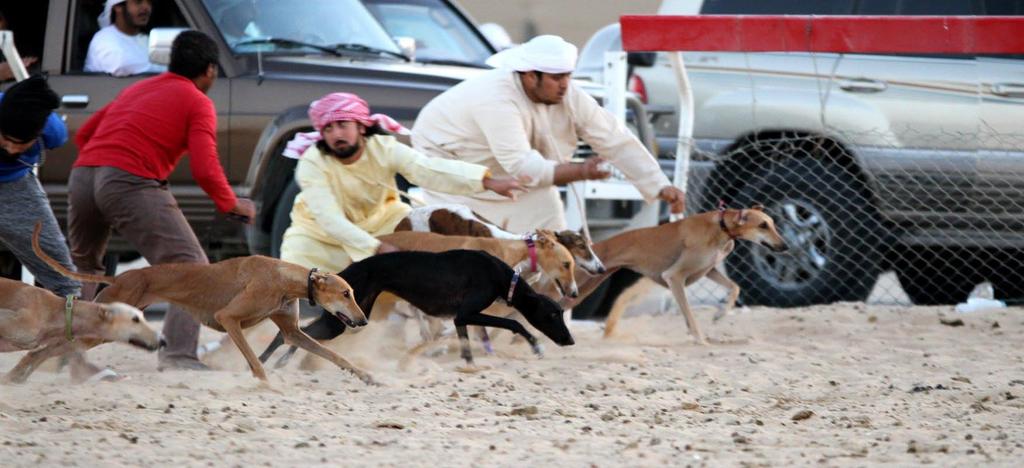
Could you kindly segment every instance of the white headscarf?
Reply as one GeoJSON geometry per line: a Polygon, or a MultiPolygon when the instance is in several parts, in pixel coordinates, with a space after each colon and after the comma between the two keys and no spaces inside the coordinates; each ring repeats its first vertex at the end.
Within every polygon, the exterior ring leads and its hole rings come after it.
{"type": "Polygon", "coordinates": [[[98,18],[99,27],[103,28],[109,26],[111,23],[112,8],[118,4],[125,3],[127,0],[106,0],[105,6],[103,11],[98,18]]]}
{"type": "Polygon", "coordinates": [[[486,60],[487,64],[497,68],[508,69],[521,72],[534,71],[556,74],[572,72],[575,68],[578,53],[577,47],[558,36],[552,35],[540,35],[525,43],[505,50],[495,54],[486,60]]]}

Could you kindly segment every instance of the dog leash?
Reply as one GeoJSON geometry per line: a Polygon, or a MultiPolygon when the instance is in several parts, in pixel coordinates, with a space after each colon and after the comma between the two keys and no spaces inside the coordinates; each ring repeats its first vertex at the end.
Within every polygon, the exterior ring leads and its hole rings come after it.
{"type": "Polygon", "coordinates": [[[318,269],[314,267],[310,271],[307,277],[307,298],[310,306],[316,306],[317,304],[314,298],[313,289],[313,278],[314,274],[318,272],[318,269]]]}
{"type": "Polygon", "coordinates": [[[510,285],[506,299],[506,303],[511,305],[511,301],[517,284],[520,279],[520,273],[518,269],[515,269],[510,285]]]}
{"type": "Polygon", "coordinates": [[[70,294],[66,296],[65,309],[65,334],[68,342],[74,342],[74,337],[72,329],[73,315],[73,309],[75,296],[70,294]]]}

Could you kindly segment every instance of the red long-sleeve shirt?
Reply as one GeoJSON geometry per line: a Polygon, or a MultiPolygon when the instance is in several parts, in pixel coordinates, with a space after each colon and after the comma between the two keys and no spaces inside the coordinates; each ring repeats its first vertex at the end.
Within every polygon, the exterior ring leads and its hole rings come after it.
{"type": "Polygon", "coordinates": [[[191,80],[173,73],[165,73],[137,82],[122,91],[114,100],[91,117],[77,132],[75,141],[80,151],[74,167],[112,166],[141,177],[160,180],[166,180],[187,150],[190,156],[190,164],[193,177],[198,184],[213,200],[218,210],[226,212],[235,207],[237,200],[219,163],[216,142],[216,113],[212,100],[196,87],[191,80]]]}

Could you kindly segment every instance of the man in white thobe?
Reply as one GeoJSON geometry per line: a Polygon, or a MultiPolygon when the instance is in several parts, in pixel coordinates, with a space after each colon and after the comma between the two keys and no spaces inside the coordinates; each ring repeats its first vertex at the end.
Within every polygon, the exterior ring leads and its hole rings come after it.
{"type": "Polygon", "coordinates": [[[84,66],[84,71],[106,73],[119,77],[166,71],[166,67],[150,63],[148,55],[148,35],[142,32],[149,22],[152,12],[152,0],[107,0],[104,10],[98,19],[101,28],[90,41],[84,66]]]}
{"type": "Polygon", "coordinates": [[[466,205],[489,220],[504,225],[512,232],[525,232],[537,228],[564,229],[566,225],[563,206],[556,186],[582,180],[603,179],[610,175],[602,163],[606,160],[619,169],[650,203],[658,199],[668,202],[673,213],[681,213],[685,206],[685,194],[670,183],[655,159],[635,136],[569,78],[577,59],[577,48],[556,36],[545,35],[492,56],[487,62],[497,68],[465,81],[436,97],[420,113],[411,132],[414,149],[433,157],[453,159],[484,165],[494,174],[517,177],[529,189],[514,201],[487,193],[456,195],[424,190],[424,199],[429,203],[456,203],[466,205]],[[569,162],[581,138],[598,154],[581,163],[569,162]]]}

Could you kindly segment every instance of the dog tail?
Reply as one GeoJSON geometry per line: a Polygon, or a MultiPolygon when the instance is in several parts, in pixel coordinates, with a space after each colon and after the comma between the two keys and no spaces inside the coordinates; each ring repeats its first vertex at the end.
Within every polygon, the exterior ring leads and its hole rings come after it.
{"type": "Polygon", "coordinates": [[[32,238],[32,247],[36,255],[53,269],[66,277],[85,282],[112,284],[114,283],[114,277],[86,274],[74,272],[68,269],[63,265],[45,253],[42,249],[39,240],[42,227],[42,222],[38,221],[35,226],[32,238]]]}

